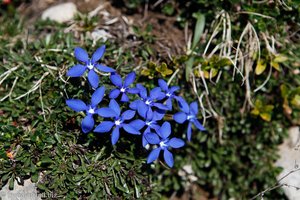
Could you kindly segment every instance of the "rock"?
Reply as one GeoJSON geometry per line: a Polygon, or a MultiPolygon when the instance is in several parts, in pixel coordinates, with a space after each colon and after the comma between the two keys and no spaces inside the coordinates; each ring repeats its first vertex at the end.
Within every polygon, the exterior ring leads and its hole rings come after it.
{"type": "Polygon", "coordinates": [[[288,184],[282,188],[289,200],[299,200],[300,198],[300,190],[298,190],[294,187],[300,187],[300,170],[296,170],[299,168],[300,162],[300,131],[298,126],[294,126],[296,127],[291,127],[289,130],[289,138],[286,139],[279,147],[279,153],[280,157],[275,164],[276,166],[284,168],[283,169],[283,170],[279,176],[278,175],[277,180],[280,180],[280,183],[288,184]],[[288,177],[282,178],[286,175],[292,171],[296,171],[286,176],[288,177]],[[284,178],[281,180],[279,179],[284,178]]]}
{"type": "Polygon", "coordinates": [[[34,183],[33,183],[29,180],[25,180],[23,186],[17,184],[17,181],[15,181],[14,186],[14,190],[9,190],[8,185],[8,184],[1,189],[3,190],[0,190],[0,196],[2,199],[3,200],[16,200],[20,199],[25,200],[41,200],[41,198],[38,194],[34,183]]]}
{"type": "Polygon", "coordinates": [[[77,11],[76,5],[74,3],[70,2],[68,3],[64,3],[53,6],[45,10],[42,14],[42,19],[44,20],[48,19],[61,23],[66,22],[73,19],[74,16],[77,11]]]}

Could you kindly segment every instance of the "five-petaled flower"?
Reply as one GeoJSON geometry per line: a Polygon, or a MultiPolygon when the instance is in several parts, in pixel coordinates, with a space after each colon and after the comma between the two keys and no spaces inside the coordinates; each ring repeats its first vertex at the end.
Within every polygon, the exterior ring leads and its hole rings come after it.
{"type": "Polygon", "coordinates": [[[164,113],[160,113],[156,111],[153,112],[151,109],[146,113],[142,113],[146,115],[141,116],[145,119],[143,120],[139,119],[133,120],[133,121],[129,123],[138,130],[140,130],[145,127],[146,127],[144,131],[143,132],[142,141],[142,145],[145,147],[148,143],[148,142],[145,137],[146,133],[152,132],[150,131],[153,130],[158,130],[160,127],[157,121],[161,120],[164,116],[164,113]]]}
{"type": "Polygon", "coordinates": [[[169,137],[171,133],[171,126],[169,122],[164,122],[161,127],[157,130],[157,134],[153,133],[146,133],[145,137],[150,144],[154,144],[159,146],[158,147],[152,150],[148,156],[147,161],[148,164],[151,163],[158,158],[161,150],[165,152],[164,153],[163,156],[166,163],[169,167],[173,167],[174,163],[173,155],[172,154],[168,149],[170,147],[175,148],[179,148],[183,146],[184,146],[184,141],[180,139],[175,137],[170,139],[169,137]]]}
{"type": "Polygon", "coordinates": [[[121,115],[121,111],[120,107],[117,102],[113,99],[112,98],[109,104],[109,107],[106,107],[98,109],[98,114],[103,117],[106,118],[113,118],[113,121],[104,121],[97,126],[94,131],[95,132],[103,133],[108,132],[114,127],[113,131],[112,132],[111,141],[113,145],[115,145],[119,138],[120,134],[120,129],[122,128],[127,132],[131,134],[138,135],[140,135],[140,132],[130,125],[124,122],[124,121],[132,119],[135,115],[135,111],[131,110],[128,110],[124,111],[121,115]]]}
{"type": "Polygon", "coordinates": [[[172,86],[169,88],[167,83],[162,79],[160,79],[159,78],[158,83],[160,87],[165,93],[166,98],[167,98],[166,102],[166,106],[167,106],[169,110],[172,110],[172,99],[176,99],[177,101],[179,100],[178,96],[174,95],[175,92],[180,89],[179,86],[172,86]]]}
{"type": "Polygon", "coordinates": [[[134,72],[130,72],[126,77],[124,81],[124,83],[122,83],[122,79],[120,75],[116,74],[111,75],[110,77],[111,81],[117,88],[114,89],[110,92],[109,97],[110,98],[114,99],[118,97],[121,93],[122,94],[120,102],[128,102],[129,100],[129,99],[126,93],[135,94],[139,93],[139,89],[135,88],[129,88],[129,87],[134,81],[136,76],[134,72]]]}
{"type": "Polygon", "coordinates": [[[72,109],[75,111],[79,112],[80,111],[86,111],[86,117],[82,120],[81,127],[83,132],[86,133],[90,132],[93,129],[94,125],[94,120],[93,115],[98,113],[98,107],[97,109],[98,104],[102,101],[105,91],[105,87],[103,86],[99,88],[93,93],[93,94],[91,98],[91,104],[87,105],[81,100],[77,99],[70,99],[66,100],[66,104],[72,109]]]}
{"type": "Polygon", "coordinates": [[[79,64],[78,64],[69,69],[67,73],[67,76],[74,77],[78,77],[82,76],[84,72],[88,69],[89,70],[88,75],[88,80],[91,85],[93,88],[97,88],[99,83],[99,78],[96,72],[95,73],[95,68],[103,72],[107,72],[110,73],[115,72],[115,70],[111,68],[98,63],[98,62],[102,57],[105,51],[105,45],[102,45],[101,47],[96,50],[93,54],[91,60],[89,57],[86,51],[80,47],[76,47],[74,51],[74,54],[77,60],[83,63],[85,65],[79,64]]]}
{"type": "Polygon", "coordinates": [[[142,98],[132,102],[129,106],[131,109],[136,110],[137,110],[140,116],[145,116],[148,111],[153,109],[150,107],[155,107],[161,110],[168,110],[168,107],[165,105],[156,101],[163,100],[161,99],[165,98],[165,95],[162,91],[161,93],[161,88],[157,87],[151,90],[149,97],[147,94],[147,89],[143,86],[141,84],[137,84],[136,86],[139,90],[139,96],[142,98]]]}
{"type": "Polygon", "coordinates": [[[205,129],[198,120],[197,118],[198,110],[198,105],[196,101],[191,103],[190,106],[187,103],[183,98],[179,98],[181,99],[178,101],[180,109],[183,111],[181,112],[175,113],[173,117],[175,121],[181,124],[185,122],[185,121],[189,121],[187,131],[187,138],[189,142],[191,140],[192,128],[192,124],[193,124],[201,131],[205,131],[205,129]]]}

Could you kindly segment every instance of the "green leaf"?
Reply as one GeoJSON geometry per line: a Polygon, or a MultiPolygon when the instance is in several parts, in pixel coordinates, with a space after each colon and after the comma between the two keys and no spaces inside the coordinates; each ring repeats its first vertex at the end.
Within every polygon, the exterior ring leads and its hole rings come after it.
{"type": "Polygon", "coordinates": [[[271,114],[269,113],[260,113],[260,117],[264,120],[270,122],[271,120],[271,114]]]}
{"type": "Polygon", "coordinates": [[[263,60],[259,60],[257,63],[257,65],[255,69],[255,74],[258,75],[262,74],[265,70],[267,65],[265,61],[263,60]]]}
{"type": "Polygon", "coordinates": [[[281,54],[279,54],[275,56],[274,61],[274,62],[279,63],[281,63],[286,61],[289,59],[287,57],[281,54]]]}
{"type": "Polygon", "coordinates": [[[205,25],[205,15],[204,15],[200,13],[194,13],[193,16],[196,17],[196,24],[194,32],[193,40],[192,45],[192,49],[194,49],[199,41],[203,33],[205,25]]]}

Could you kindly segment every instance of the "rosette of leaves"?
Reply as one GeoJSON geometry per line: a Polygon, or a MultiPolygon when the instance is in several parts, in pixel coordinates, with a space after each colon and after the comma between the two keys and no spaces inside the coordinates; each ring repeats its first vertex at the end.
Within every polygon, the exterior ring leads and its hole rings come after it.
{"type": "Polygon", "coordinates": [[[274,108],[274,106],[272,105],[267,105],[262,101],[259,99],[258,98],[255,102],[255,105],[253,110],[251,110],[251,114],[256,115],[254,116],[259,116],[264,120],[269,122],[270,120],[271,122],[272,111],[274,108]]]}
{"type": "Polygon", "coordinates": [[[281,54],[276,54],[278,55],[267,56],[258,60],[257,59],[257,64],[255,70],[255,74],[257,75],[261,75],[266,69],[268,65],[278,71],[281,71],[280,64],[283,63],[289,59],[285,56],[281,54]]]}
{"type": "Polygon", "coordinates": [[[148,76],[149,79],[153,79],[155,77],[159,74],[164,77],[165,77],[172,74],[173,72],[173,70],[169,68],[167,64],[163,62],[161,65],[157,65],[157,64],[153,62],[149,62],[146,69],[145,67],[141,72],[142,75],[144,76],[148,76]]]}
{"type": "MultiPolygon", "coordinates": [[[[203,72],[203,75],[206,79],[213,78],[218,74],[220,70],[227,66],[231,66],[232,64],[230,60],[229,59],[225,57],[220,57],[215,55],[208,59],[200,59],[199,64],[201,64],[201,72],[203,72]]],[[[194,73],[197,77],[201,77],[200,71],[196,69],[195,68],[194,73]]]]}

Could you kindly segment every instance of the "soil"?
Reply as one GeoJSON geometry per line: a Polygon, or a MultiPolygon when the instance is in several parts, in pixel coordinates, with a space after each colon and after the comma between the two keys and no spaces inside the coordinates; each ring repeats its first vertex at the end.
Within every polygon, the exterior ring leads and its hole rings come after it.
{"type": "MultiPolygon", "coordinates": [[[[133,13],[127,12],[125,8],[116,7],[112,5],[111,1],[107,0],[42,0],[32,0],[31,3],[23,3],[18,7],[19,12],[26,16],[29,23],[32,23],[38,19],[39,19],[43,11],[51,6],[56,5],[61,3],[72,2],[76,4],[78,10],[82,13],[88,13],[94,10],[102,4],[103,8],[99,10],[100,19],[98,28],[110,29],[107,31],[120,41],[119,42],[124,45],[128,43],[128,38],[134,34],[132,28],[133,26],[137,26],[143,31],[145,30],[148,24],[152,26],[152,30],[151,34],[155,37],[154,43],[150,45],[156,52],[158,56],[158,59],[163,58],[169,58],[173,55],[181,55],[185,53],[186,41],[187,36],[185,35],[184,30],[175,25],[176,23],[176,17],[163,15],[162,13],[152,11],[146,8],[138,10],[133,13]],[[107,24],[113,20],[115,20],[114,23],[107,24]]],[[[132,45],[132,41],[130,41],[129,45],[132,45]]],[[[189,35],[192,31],[188,31],[189,35]]]]}

